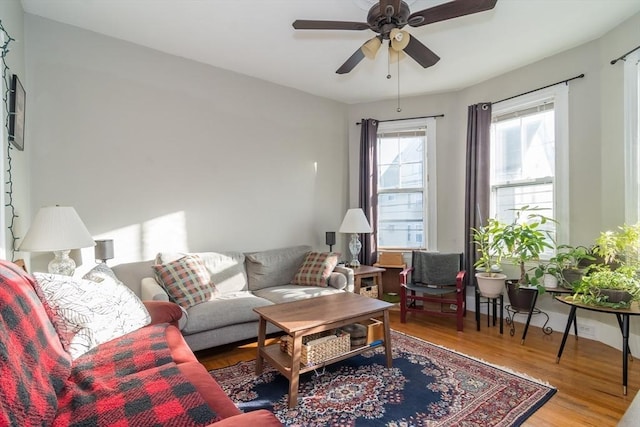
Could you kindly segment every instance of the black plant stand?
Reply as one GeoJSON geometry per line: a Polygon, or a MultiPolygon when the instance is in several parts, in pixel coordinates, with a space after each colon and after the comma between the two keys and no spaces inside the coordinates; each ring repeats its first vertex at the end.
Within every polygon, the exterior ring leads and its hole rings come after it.
{"type": "Polygon", "coordinates": [[[524,344],[532,315],[544,315],[546,319],[542,327],[543,333],[547,335],[552,334],[553,329],[546,324],[549,322],[549,315],[545,312],[535,307],[537,301],[538,293],[537,289],[521,289],[517,292],[533,292],[534,294],[531,300],[531,305],[527,308],[519,307],[511,304],[504,307],[507,312],[507,317],[506,322],[510,327],[510,335],[515,336],[515,326],[514,321],[515,315],[520,314],[526,315],[527,317],[521,341],[521,344],[524,344]]]}
{"type": "Polygon", "coordinates": [[[497,325],[496,324],[497,310],[497,306],[500,305],[500,334],[503,334],[504,308],[504,300],[502,292],[498,297],[493,298],[482,296],[480,293],[478,286],[476,286],[476,299],[475,297],[476,315],[477,331],[480,331],[480,304],[487,304],[487,327],[491,326],[490,325],[491,312],[490,307],[494,308],[493,309],[493,326],[497,325]],[[485,301],[481,301],[481,297],[485,299],[485,301]]]}

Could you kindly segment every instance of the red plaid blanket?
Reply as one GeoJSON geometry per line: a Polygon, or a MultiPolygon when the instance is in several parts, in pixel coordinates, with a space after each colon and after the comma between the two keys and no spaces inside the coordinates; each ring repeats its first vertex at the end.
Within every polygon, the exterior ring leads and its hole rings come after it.
{"type": "Polygon", "coordinates": [[[118,339],[105,343],[86,353],[75,361],[67,386],[59,398],[60,408],[54,426],[132,426],[155,425],[188,426],[208,425],[219,418],[204,401],[193,385],[182,375],[171,357],[169,348],[164,337],[167,323],[143,328],[118,339]]]}
{"type": "Polygon", "coordinates": [[[0,426],[38,426],[50,424],[55,415],[58,404],[56,395],[61,391],[69,374],[71,363],[69,354],[65,352],[42,304],[35,293],[30,277],[14,264],[0,260],[0,426]]]}

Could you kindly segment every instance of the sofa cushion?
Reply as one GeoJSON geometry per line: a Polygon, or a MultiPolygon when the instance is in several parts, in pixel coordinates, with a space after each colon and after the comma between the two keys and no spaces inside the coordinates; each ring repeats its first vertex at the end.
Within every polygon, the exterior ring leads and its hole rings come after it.
{"type": "Polygon", "coordinates": [[[167,292],[171,300],[184,308],[188,308],[208,300],[214,295],[215,290],[211,282],[211,276],[198,255],[186,255],[176,260],[165,263],[160,263],[153,265],[158,281],[164,288],[167,292]]]}
{"type": "Polygon", "coordinates": [[[212,330],[226,326],[250,322],[257,322],[258,316],[252,308],[261,307],[272,303],[254,295],[250,292],[238,292],[236,293],[229,293],[221,295],[212,300],[192,307],[187,310],[189,320],[182,332],[187,335],[199,332],[212,330]]]}
{"type": "Polygon", "coordinates": [[[304,261],[298,270],[291,282],[293,285],[326,287],[328,284],[328,280],[333,270],[338,262],[339,255],[332,253],[308,252],[304,261]]]}
{"type": "Polygon", "coordinates": [[[293,247],[284,248],[246,254],[246,264],[249,290],[254,291],[269,287],[290,284],[299,267],[303,262],[307,253],[311,251],[311,246],[302,245],[293,247]]]}
{"type": "Polygon", "coordinates": [[[304,299],[344,292],[343,290],[339,290],[332,287],[325,287],[290,285],[285,285],[281,286],[262,289],[254,292],[255,295],[270,301],[275,304],[289,302],[304,299]]]}
{"type": "MultiPolygon", "coordinates": [[[[200,258],[211,276],[211,281],[215,286],[217,294],[223,294],[227,292],[247,291],[247,281],[245,267],[245,257],[243,253],[230,251],[228,252],[199,252],[191,254],[200,258]]],[[[165,263],[174,261],[189,254],[176,252],[161,252],[156,257],[157,263],[165,263]]]]}
{"type": "Polygon", "coordinates": [[[71,358],[64,349],[40,299],[36,294],[32,278],[16,265],[0,259],[0,376],[2,383],[0,387],[0,425],[9,426],[50,425],[55,415],[58,405],[56,395],[62,391],[71,369],[71,358]]]}
{"type": "Polygon", "coordinates": [[[97,345],[121,336],[150,323],[150,316],[145,307],[129,288],[106,277],[99,283],[88,280],[47,273],[33,273],[47,304],[52,310],[54,314],[53,322],[64,346],[74,359],[97,345]]]}
{"type": "Polygon", "coordinates": [[[80,376],[70,378],[63,392],[59,397],[60,407],[52,426],[205,426],[221,419],[202,397],[198,390],[182,372],[174,362],[137,371],[126,376],[95,377],[93,370],[84,370],[80,376]]]}

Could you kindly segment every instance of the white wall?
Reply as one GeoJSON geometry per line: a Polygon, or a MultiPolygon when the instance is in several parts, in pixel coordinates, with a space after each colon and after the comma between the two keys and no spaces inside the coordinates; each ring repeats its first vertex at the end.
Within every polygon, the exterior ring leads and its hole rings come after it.
{"type": "MultiPolygon", "coordinates": [[[[12,74],[16,74],[28,93],[30,88],[25,85],[25,52],[23,14],[23,10],[19,0],[6,0],[0,2],[0,19],[5,29],[14,40],[9,43],[9,52],[5,58],[8,66],[8,82],[12,74]]],[[[15,235],[19,237],[23,235],[22,226],[30,217],[29,206],[29,174],[27,158],[29,149],[29,131],[25,130],[25,151],[21,152],[15,149],[10,149],[11,163],[11,179],[13,186],[12,203],[15,209],[15,214],[20,216],[14,220],[15,235]]],[[[8,208],[3,208],[1,217],[2,231],[0,235],[5,237],[4,248],[7,250],[0,254],[0,258],[14,260],[22,256],[18,253],[13,253],[11,249],[13,244],[12,238],[8,228],[11,223],[12,211],[8,208]]],[[[5,184],[9,178],[7,171],[9,166],[6,155],[7,151],[7,142],[6,135],[3,131],[2,147],[3,169],[0,175],[0,191],[2,195],[0,207],[9,202],[9,198],[5,193],[11,187],[5,184]]],[[[28,122],[29,118],[28,112],[25,117],[28,122]]],[[[5,121],[3,116],[2,127],[5,121]]]]}
{"type": "MultiPolygon", "coordinates": [[[[569,82],[570,194],[570,228],[571,244],[591,244],[600,231],[624,223],[623,126],[623,71],[622,62],[611,66],[609,61],[637,46],[640,24],[640,14],[636,14],[611,32],[596,40],[457,92],[402,99],[402,113],[396,113],[396,100],[354,105],[349,106],[350,184],[350,200],[357,200],[357,155],[359,143],[359,128],[354,123],[362,118],[392,119],[443,113],[445,117],[437,119],[438,202],[438,251],[462,251],[464,247],[464,191],[467,106],[486,101],[493,102],[584,73],[585,78],[569,82]]],[[[592,326],[594,337],[620,349],[621,339],[614,317],[583,311],[578,312],[579,324],[592,326]]],[[[568,309],[548,296],[541,296],[539,306],[551,315],[550,325],[556,330],[564,330],[568,309]]],[[[632,350],[640,353],[640,319],[633,319],[631,329],[636,331],[631,340],[632,350]]],[[[540,316],[532,321],[540,326],[543,320],[540,316]]],[[[474,302],[471,294],[468,306],[473,310],[474,302]]]]}
{"type": "MultiPolygon", "coordinates": [[[[309,244],[324,250],[324,232],[337,230],[347,207],[347,147],[346,108],[343,104],[226,71],[30,15],[25,15],[27,42],[26,58],[29,116],[32,216],[40,206],[57,204],[74,206],[94,237],[115,238],[116,259],[113,263],[152,258],[160,250],[260,250],[295,244],[309,244]]],[[[51,257],[33,257],[35,268],[51,257]]],[[[92,250],[83,254],[93,264],[92,250]]]]}

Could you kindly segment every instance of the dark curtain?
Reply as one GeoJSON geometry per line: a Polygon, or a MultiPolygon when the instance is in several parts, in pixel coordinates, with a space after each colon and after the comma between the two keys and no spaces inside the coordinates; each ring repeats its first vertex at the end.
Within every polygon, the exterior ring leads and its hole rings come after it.
{"type": "Polygon", "coordinates": [[[490,192],[490,147],[491,103],[480,103],[468,107],[467,142],[466,159],[465,204],[465,254],[464,259],[467,281],[467,285],[473,284],[475,278],[473,265],[476,261],[476,252],[472,236],[471,227],[476,228],[485,225],[489,214],[490,192]]]}
{"type": "Polygon", "coordinates": [[[359,193],[359,204],[368,220],[373,230],[372,234],[365,234],[360,236],[362,244],[359,261],[364,265],[372,265],[377,261],[376,244],[378,211],[377,206],[377,137],[378,121],[374,119],[361,119],[361,126],[360,148],[359,193]]]}

